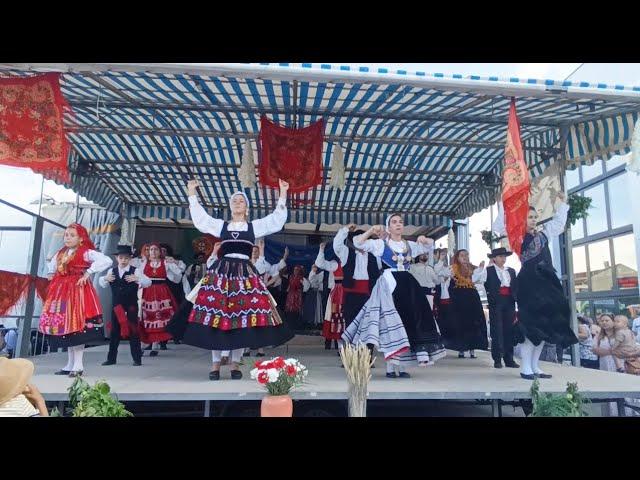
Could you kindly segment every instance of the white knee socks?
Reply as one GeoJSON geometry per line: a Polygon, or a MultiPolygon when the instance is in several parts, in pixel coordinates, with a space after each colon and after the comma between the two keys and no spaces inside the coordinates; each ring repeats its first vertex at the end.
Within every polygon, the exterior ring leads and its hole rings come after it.
{"type": "Polygon", "coordinates": [[[539,345],[534,347],[532,359],[532,367],[534,374],[540,374],[545,373],[540,369],[539,364],[539,359],[541,355],[543,348],[545,344],[545,341],[541,341],[539,345]]]}
{"type": "Polygon", "coordinates": [[[67,351],[68,355],[68,361],[66,365],[66,366],[62,369],[66,371],[70,371],[73,369],[74,361],[74,347],[68,347],[67,351]]]}
{"type": "Polygon", "coordinates": [[[527,338],[524,342],[520,344],[521,360],[521,373],[527,375],[531,375],[534,373],[532,364],[533,356],[534,351],[535,347],[531,341],[527,338]]]}
{"type": "Polygon", "coordinates": [[[244,348],[240,348],[242,349],[236,349],[231,351],[231,362],[234,363],[239,363],[242,359],[243,354],[244,352],[244,348]]]}
{"type": "Polygon", "coordinates": [[[73,349],[73,365],[71,371],[77,372],[83,371],[83,361],[84,345],[78,345],[73,347],[69,347],[69,351],[73,349]]]}
{"type": "Polygon", "coordinates": [[[221,361],[222,355],[222,351],[216,350],[212,350],[212,362],[215,363],[220,363],[221,361]]]}

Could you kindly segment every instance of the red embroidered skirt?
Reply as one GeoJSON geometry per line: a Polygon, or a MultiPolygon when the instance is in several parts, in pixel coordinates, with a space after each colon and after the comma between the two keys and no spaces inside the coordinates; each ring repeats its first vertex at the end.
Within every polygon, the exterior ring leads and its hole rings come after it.
{"type": "Polygon", "coordinates": [[[102,311],[96,290],[90,282],[85,283],[82,287],[75,285],[83,275],[79,273],[64,275],[56,274],[50,283],[46,299],[42,309],[39,325],[39,332],[50,336],[49,341],[50,346],[75,346],[104,338],[102,311]]]}
{"type": "Polygon", "coordinates": [[[340,340],[345,327],[345,323],[343,313],[344,290],[341,283],[336,283],[330,294],[330,311],[328,317],[324,319],[322,335],[326,340],[340,340]]]}
{"type": "Polygon", "coordinates": [[[139,328],[140,332],[140,340],[144,343],[150,343],[166,341],[172,338],[171,334],[166,331],[165,329],[171,318],[175,314],[177,307],[175,299],[168,285],[165,281],[164,283],[154,283],[149,287],[143,289],[142,298],[142,316],[139,328]]]}

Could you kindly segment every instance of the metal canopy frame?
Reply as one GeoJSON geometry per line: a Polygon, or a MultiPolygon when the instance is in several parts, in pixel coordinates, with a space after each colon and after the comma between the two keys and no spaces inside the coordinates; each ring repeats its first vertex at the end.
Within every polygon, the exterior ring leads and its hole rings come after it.
{"type": "MultiPolygon", "coordinates": [[[[436,228],[449,227],[453,219],[465,217],[493,203],[499,190],[508,108],[511,96],[516,96],[527,160],[534,177],[552,163],[565,159],[569,150],[588,161],[592,151],[607,151],[609,143],[625,149],[631,132],[607,132],[607,145],[583,134],[622,117],[636,119],[640,108],[640,88],[612,87],[543,80],[468,77],[340,66],[301,64],[0,64],[0,72],[6,75],[27,75],[48,71],[64,72],[61,89],[72,109],[65,114],[65,126],[74,149],[71,160],[72,188],[103,207],[143,219],[165,215],[175,221],[189,218],[184,185],[189,177],[204,177],[200,200],[207,209],[223,216],[229,194],[242,188],[237,178],[244,143],[249,141],[258,159],[259,118],[266,115],[279,124],[301,127],[322,118],[326,122],[323,154],[324,182],[311,193],[313,205],[292,207],[290,221],[301,223],[376,223],[389,211],[400,211],[410,223],[436,228]],[[334,146],[339,144],[345,153],[347,187],[343,192],[327,186],[334,146]]],[[[277,192],[258,185],[256,189],[245,191],[251,200],[253,216],[268,213],[275,204],[277,192]]]]}

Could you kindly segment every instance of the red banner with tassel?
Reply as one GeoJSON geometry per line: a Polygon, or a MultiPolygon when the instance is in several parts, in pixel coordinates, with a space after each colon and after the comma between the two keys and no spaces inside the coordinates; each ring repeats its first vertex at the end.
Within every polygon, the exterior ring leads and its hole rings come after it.
{"type": "Polygon", "coordinates": [[[0,316],[6,315],[10,310],[18,305],[25,300],[30,284],[35,282],[36,293],[41,300],[45,301],[49,281],[48,279],[39,277],[33,277],[29,275],[16,273],[17,272],[0,271],[0,316]]]}

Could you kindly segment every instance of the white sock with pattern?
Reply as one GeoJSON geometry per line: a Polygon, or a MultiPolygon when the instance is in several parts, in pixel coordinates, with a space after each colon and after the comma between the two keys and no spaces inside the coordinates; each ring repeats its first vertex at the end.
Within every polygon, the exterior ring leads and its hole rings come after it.
{"type": "Polygon", "coordinates": [[[74,360],[73,367],[71,370],[75,372],[82,371],[83,369],[83,363],[84,345],[79,345],[71,348],[75,349],[74,354],[74,360]]]}
{"type": "Polygon", "coordinates": [[[527,375],[531,375],[534,373],[532,367],[532,360],[534,348],[535,348],[533,344],[529,339],[525,339],[525,341],[520,344],[521,360],[521,373],[527,375]]]}

